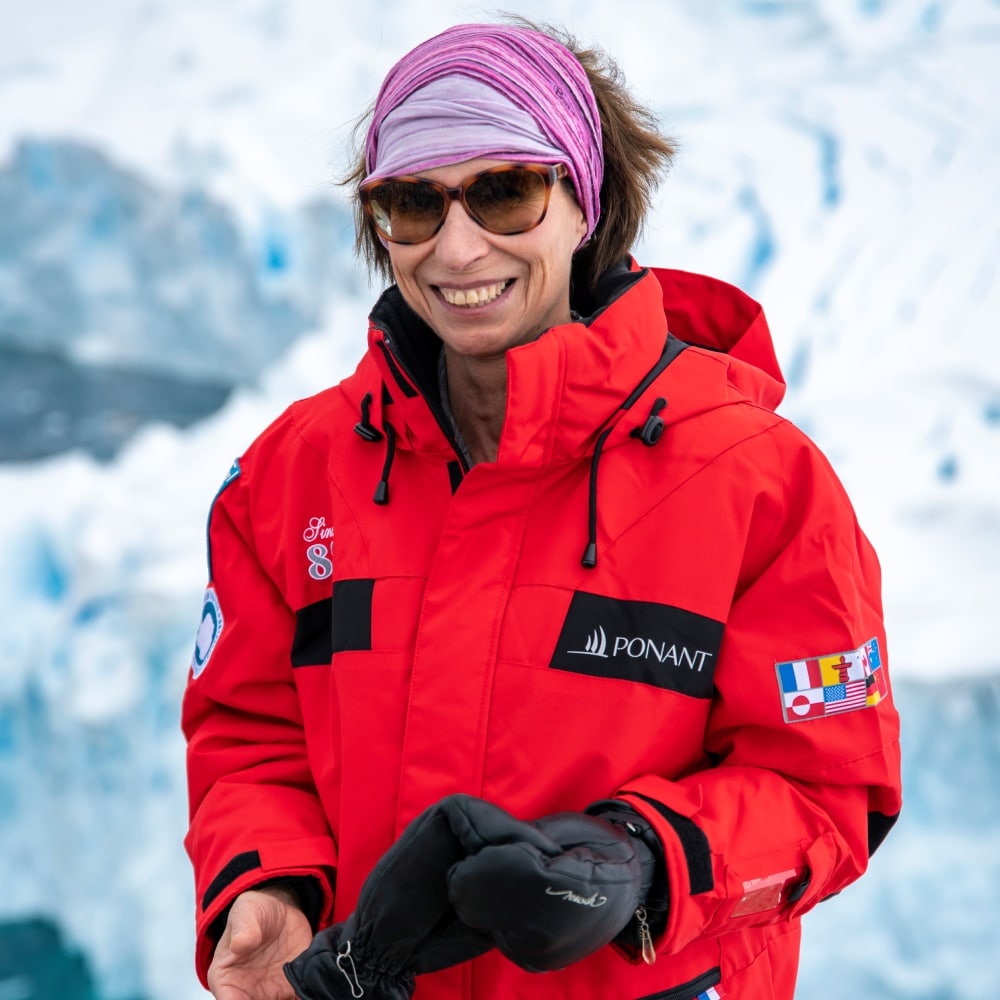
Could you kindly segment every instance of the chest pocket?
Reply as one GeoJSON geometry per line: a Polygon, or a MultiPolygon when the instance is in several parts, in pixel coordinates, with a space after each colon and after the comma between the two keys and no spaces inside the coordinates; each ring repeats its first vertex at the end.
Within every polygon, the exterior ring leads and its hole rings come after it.
{"type": "Polygon", "coordinates": [[[291,652],[292,667],[299,667],[329,664],[334,653],[349,650],[370,650],[372,646],[372,609],[375,581],[371,579],[337,580],[333,585],[332,596],[305,606],[296,612],[296,625],[291,652]]]}
{"type": "Polygon", "coordinates": [[[296,612],[296,626],[291,653],[292,667],[329,665],[335,654],[343,652],[412,652],[416,638],[421,602],[426,583],[423,577],[413,576],[343,579],[334,581],[331,596],[305,606],[296,612]]]}

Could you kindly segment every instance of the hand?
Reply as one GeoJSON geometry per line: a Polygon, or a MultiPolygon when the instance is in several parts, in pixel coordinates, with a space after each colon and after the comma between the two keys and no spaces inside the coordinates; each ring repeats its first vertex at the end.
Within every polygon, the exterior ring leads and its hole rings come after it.
{"type": "Polygon", "coordinates": [[[447,872],[467,854],[454,828],[461,814],[461,803],[467,796],[449,796],[416,817],[376,865],[363,885],[355,912],[343,923],[319,932],[306,952],[287,964],[285,972],[301,1000],[347,1000],[362,996],[376,1000],[408,1000],[414,989],[413,975],[440,970],[481,955],[494,946],[491,936],[462,924],[448,899],[447,872]]]}
{"type": "Polygon", "coordinates": [[[232,905],[224,932],[216,948],[215,955],[207,974],[209,989],[216,1000],[294,1000],[294,994],[283,972],[283,966],[307,947],[312,939],[312,930],[306,917],[289,891],[276,886],[245,892],[238,896],[232,905]]]}
{"type": "Polygon", "coordinates": [[[642,838],[651,834],[647,821],[623,805],[607,810],[608,819],[566,811],[525,824],[487,802],[469,798],[465,811],[469,822],[461,835],[469,857],[452,868],[448,880],[450,898],[459,917],[469,926],[490,932],[500,951],[520,967],[536,972],[563,968],[611,942],[631,921],[653,885],[656,858],[642,838]]]}

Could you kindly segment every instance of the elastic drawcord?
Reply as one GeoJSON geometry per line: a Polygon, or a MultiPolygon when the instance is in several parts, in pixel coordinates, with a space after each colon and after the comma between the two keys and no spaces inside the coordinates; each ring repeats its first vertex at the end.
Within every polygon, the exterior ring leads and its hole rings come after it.
{"type": "Polygon", "coordinates": [[[384,434],[371,423],[370,414],[370,409],[373,398],[371,393],[366,393],[361,400],[361,419],[354,425],[354,431],[365,441],[374,443],[386,439],[386,455],[381,477],[373,497],[373,502],[380,505],[385,505],[389,502],[388,480],[394,458],[395,450],[396,434],[393,427],[383,419],[384,434]]]}
{"type": "Polygon", "coordinates": [[[588,543],[580,563],[589,570],[597,565],[597,494],[598,466],[604,443],[614,427],[609,427],[602,432],[597,439],[591,461],[588,500],[588,543]]]}
{"type": "MultiPolygon", "coordinates": [[[[591,460],[588,497],[588,542],[581,561],[583,567],[591,569],[597,566],[597,518],[598,496],[598,467],[604,444],[613,427],[608,427],[598,436],[591,460]]],[[[648,447],[654,446],[661,439],[665,424],[659,414],[667,405],[667,400],[659,396],[654,402],[649,416],[643,425],[632,430],[629,436],[639,440],[648,447]]]]}
{"type": "Polygon", "coordinates": [[[386,455],[381,478],[376,488],[373,498],[374,503],[385,506],[389,500],[388,480],[394,458],[395,451],[396,433],[389,422],[383,422],[386,440],[386,455]]]}

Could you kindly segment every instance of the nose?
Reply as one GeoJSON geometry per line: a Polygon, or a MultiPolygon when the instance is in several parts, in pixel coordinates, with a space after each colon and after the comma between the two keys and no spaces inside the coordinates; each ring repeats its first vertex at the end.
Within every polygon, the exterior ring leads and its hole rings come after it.
{"type": "Polygon", "coordinates": [[[490,246],[486,231],[470,217],[459,199],[450,199],[448,204],[445,220],[435,237],[434,253],[442,263],[451,270],[460,271],[475,263],[489,252],[490,246]]]}

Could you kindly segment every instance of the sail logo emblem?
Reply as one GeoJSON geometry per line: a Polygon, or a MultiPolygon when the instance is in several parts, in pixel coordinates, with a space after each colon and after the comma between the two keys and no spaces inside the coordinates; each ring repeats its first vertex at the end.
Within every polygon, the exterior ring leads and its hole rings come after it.
{"type": "Polygon", "coordinates": [[[567,654],[574,655],[587,655],[608,658],[607,649],[607,637],[605,631],[602,626],[597,626],[587,637],[585,644],[585,648],[581,650],[566,650],[567,654]]]}

